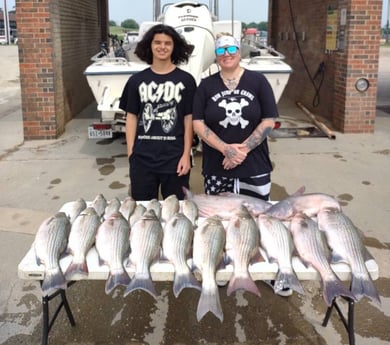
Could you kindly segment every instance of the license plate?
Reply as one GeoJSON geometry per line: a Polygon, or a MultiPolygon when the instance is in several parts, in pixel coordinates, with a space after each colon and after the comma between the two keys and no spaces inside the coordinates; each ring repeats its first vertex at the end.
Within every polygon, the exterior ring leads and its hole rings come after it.
{"type": "Polygon", "coordinates": [[[91,139],[95,139],[112,138],[113,135],[112,130],[113,129],[95,129],[91,126],[89,126],[88,129],[88,138],[91,139]]]}

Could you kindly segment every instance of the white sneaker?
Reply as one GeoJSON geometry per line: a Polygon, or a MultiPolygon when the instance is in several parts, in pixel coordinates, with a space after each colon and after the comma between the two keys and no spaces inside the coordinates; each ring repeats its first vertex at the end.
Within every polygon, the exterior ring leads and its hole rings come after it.
{"type": "Polygon", "coordinates": [[[280,290],[276,291],[275,292],[274,285],[275,281],[273,280],[264,280],[264,284],[265,283],[269,286],[274,290],[275,294],[277,294],[284,297],[288,297],[292,295],[293,294],[293,290],[289,288],[284,288],[280,290]]]}

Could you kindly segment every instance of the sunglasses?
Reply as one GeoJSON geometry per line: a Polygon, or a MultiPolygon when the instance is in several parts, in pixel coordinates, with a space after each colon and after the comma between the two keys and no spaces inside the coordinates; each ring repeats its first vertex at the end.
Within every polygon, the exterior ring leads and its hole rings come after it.
{"type": "Polygon", "coordinates": [[[226,47],[220,47],[215,50],[216,56],[221,56],[225,55],[225,52],[228,52],[229,55],[233,55],[237,53],[238,49],[238,47],[234,46],[230,46],[226,47]]]}

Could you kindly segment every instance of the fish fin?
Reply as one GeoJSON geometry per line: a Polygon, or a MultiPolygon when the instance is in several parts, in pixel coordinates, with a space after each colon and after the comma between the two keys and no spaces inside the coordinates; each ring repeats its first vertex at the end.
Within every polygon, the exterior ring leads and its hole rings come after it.
{"type": "MultiPolygon", "coordinates": [[[[253,253],[253,254],[250,259],[249,264],[254,264],[264,262],[266,261],[264,257],[262,255],[260,251],[256,248],[253,253]]],[[[266,256],[266,253],[265,254],[266,256]]]]}
{"type": "Polygon", "coordinates": [[[334,252],[332,252],[331,259],[331,263],[335,264],[340,263],[347,263],[347,261],[340,255],[334,252]]]}
{"type": "Polygon", "coordinates": [[[202,290],[200,282],[197,280],[195,278],[191,273],[189,270],[187,274],[175,274],[173,285],[173,291],[176,298],[178,297],[181,292],[184,288],[192,288],[196,289],[200,291],[202,290]]]}
{"type": "Polygon", "coordinates": [[[197,312],[197,317],[198,323],[208,312],[212,312],[222,323],[223,321],[223,314],[222,307],[220,301],[218,289],[215,284],[215,288],[211,290],[209,288],[206,292],[202,287],[202,292],[198,303],[197,312]]]}
{"type": "Polygon", "coordinates": [[[241,277],[234,276],[230,279],[229,284],[227,290],[227,295],[229,296],[234,292],[241,289],[252,293],[260,297],[262,295],[261,294],[257,286],[249,275],[245,275],[247,276],[239,276],[241,277]]]}
{"type": "Polygon", "coordinates": [[[43,296],[47,296],[53,292],[57,290],[61,289],[65,290],[67,287],[67,282],[64,275],[63,274],[59,267],[58,268],[47,271],[43,280],[41,288],[42,288],[42,292],[43,296]]]}
{"type": "Polygon", "coordinates": [[[301,186],[299,189],[289,196],[298,196],[303,195],[306,189],[305,186],[301,186]]]}
{"type": "Polygon", "coordinates": [[[72,261],[68,267],[65,273],[65,277],[69,279],[71,277],[74,275],[80,275],[87,276],[89,272],[88,269],[87,263],[85,261],[82,263],[75,263],[72,261]]]}
{"type": "Polygon", "coordinates": [[[186,187],[182,186],[182,190],[184,194],[184,198],[187,199],[192,199],[193,197],[193,196],[192,192],[188,189],[186,187]]]}
{"type": "Polygon", "coordinates": [[[146,277],[143,273],[142,275],[136,273],[134,277],[131,281],[129,285],[127,287],[124,295],[125,297],[132,292],[136,290],[143,290],[148,293],[156,299],[157,299],[157,293],[153,283],[151,279],[150,275],[146,277]]]}
{"type": "Polygon", "coordinates": [[[342,296],[353,300],[356,301],[356,298],[350,290],[344,286],[340,280],[336,279],[330,279],[332,280],[323,281],[323,297],[325,301],[328,306],[331,306],[333,301],[334,300],[338,297],[342,296]]]}
{"type": "Polygon", "coordinates": [[[131,281],[130,277],[126,271],[122,271],[121,273],[117,273],[111,274],[111,271],[109,274],[105,287],[105,291],[107,295],[111,293],[114,288],[120,285],[125,286],[127,286],[131,281]]]}
{"type": "Polygon", "coordinates": [[[381,305],[380,297],[379,296],[376,288],[372,280],[369,275],[365,277],[356,277],[358,276],[352,274],[351,291],[353,294],[357,299],[359,301],[365,296],[369,298],[372,301],[378,304],[379,305],[381,305]]]}
{"type": "Polygon", "coordinates": [[[296,275],[293,271],[289,272],[283,272],[279,270],[275,278],[274,288],[274,292],[277,293],[282,290],[286,288],[289,288],[295,291],[300,294],[304,295],[304,290],[299,280],[296,275]]]}

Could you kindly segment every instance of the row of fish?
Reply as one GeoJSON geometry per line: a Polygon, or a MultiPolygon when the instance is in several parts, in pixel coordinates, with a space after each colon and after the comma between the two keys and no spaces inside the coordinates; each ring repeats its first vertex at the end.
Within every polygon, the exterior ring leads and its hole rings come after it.
{"type": "Polygon", "coordinates": [[[200,320],[210,311],[222,321],[223,315],[216,278],[217,269],[228,263],[233,263],[233,273],[227,288],[228,296],[241,288],[260,297],[260,292],[250,275],[248,268],[251,262],[261,261],[259,246],[264,249],[270,262],[279,263],[274,286],[275,293],[288,287],[303,295],[304,291],[292,267],[292,257],[295,251],[305,265],[314,267],[322,278],[324,299],[328,306],[339,295],[356,301],[365,296],[380,304],[380,299],[364,262],[370,257],[355,226],[343,212],[335,199],[325,194],[295,194],[275,204],[234,194],[213,196],[201,194],[193,195],[186,190],[187,200],[180,202],[173,195],[161,202],[154,200],[140,204],[128,197],[122,202],[115,199],[108,202],[100,193],[88,207],[83,198],[74,202],[65,210],[44,221],[38,230],[34,244],[38,264],[45,264],[45,277],[42,284],[42,292],[46,295],[57,289],[65,289],[68,281],[75,275],[88,276],[86,256],[94,244],[100,261],[109,266],[109,276],[106,283],[107,295],[118,285],[126,286],[125,296],[139,288],[157,297],[149,269],[155,260],[168,260],[174,265],[175,271],[173,291],[176,298],[185,287],[201,290],[196,319],[200,320]],[[333,262],[347,262],[351,268],[352,275],[351,290],[347,289],[332,270],[329,257],[329,246],[333,262]],[[63,253],[72,254],[72,261],[63,275],[59,265],[59,259],[63,253]],[[131,279],[125,267],[135,266],[135,274],[131,279]],[[201,272],[201,283],[196,279],[192,272],[195,268],[201,272]],[[186,260],[192,256],[193,267],[189,267],[186,260]],[[204,220],[198,224],[198,215],[204,220]]]}

